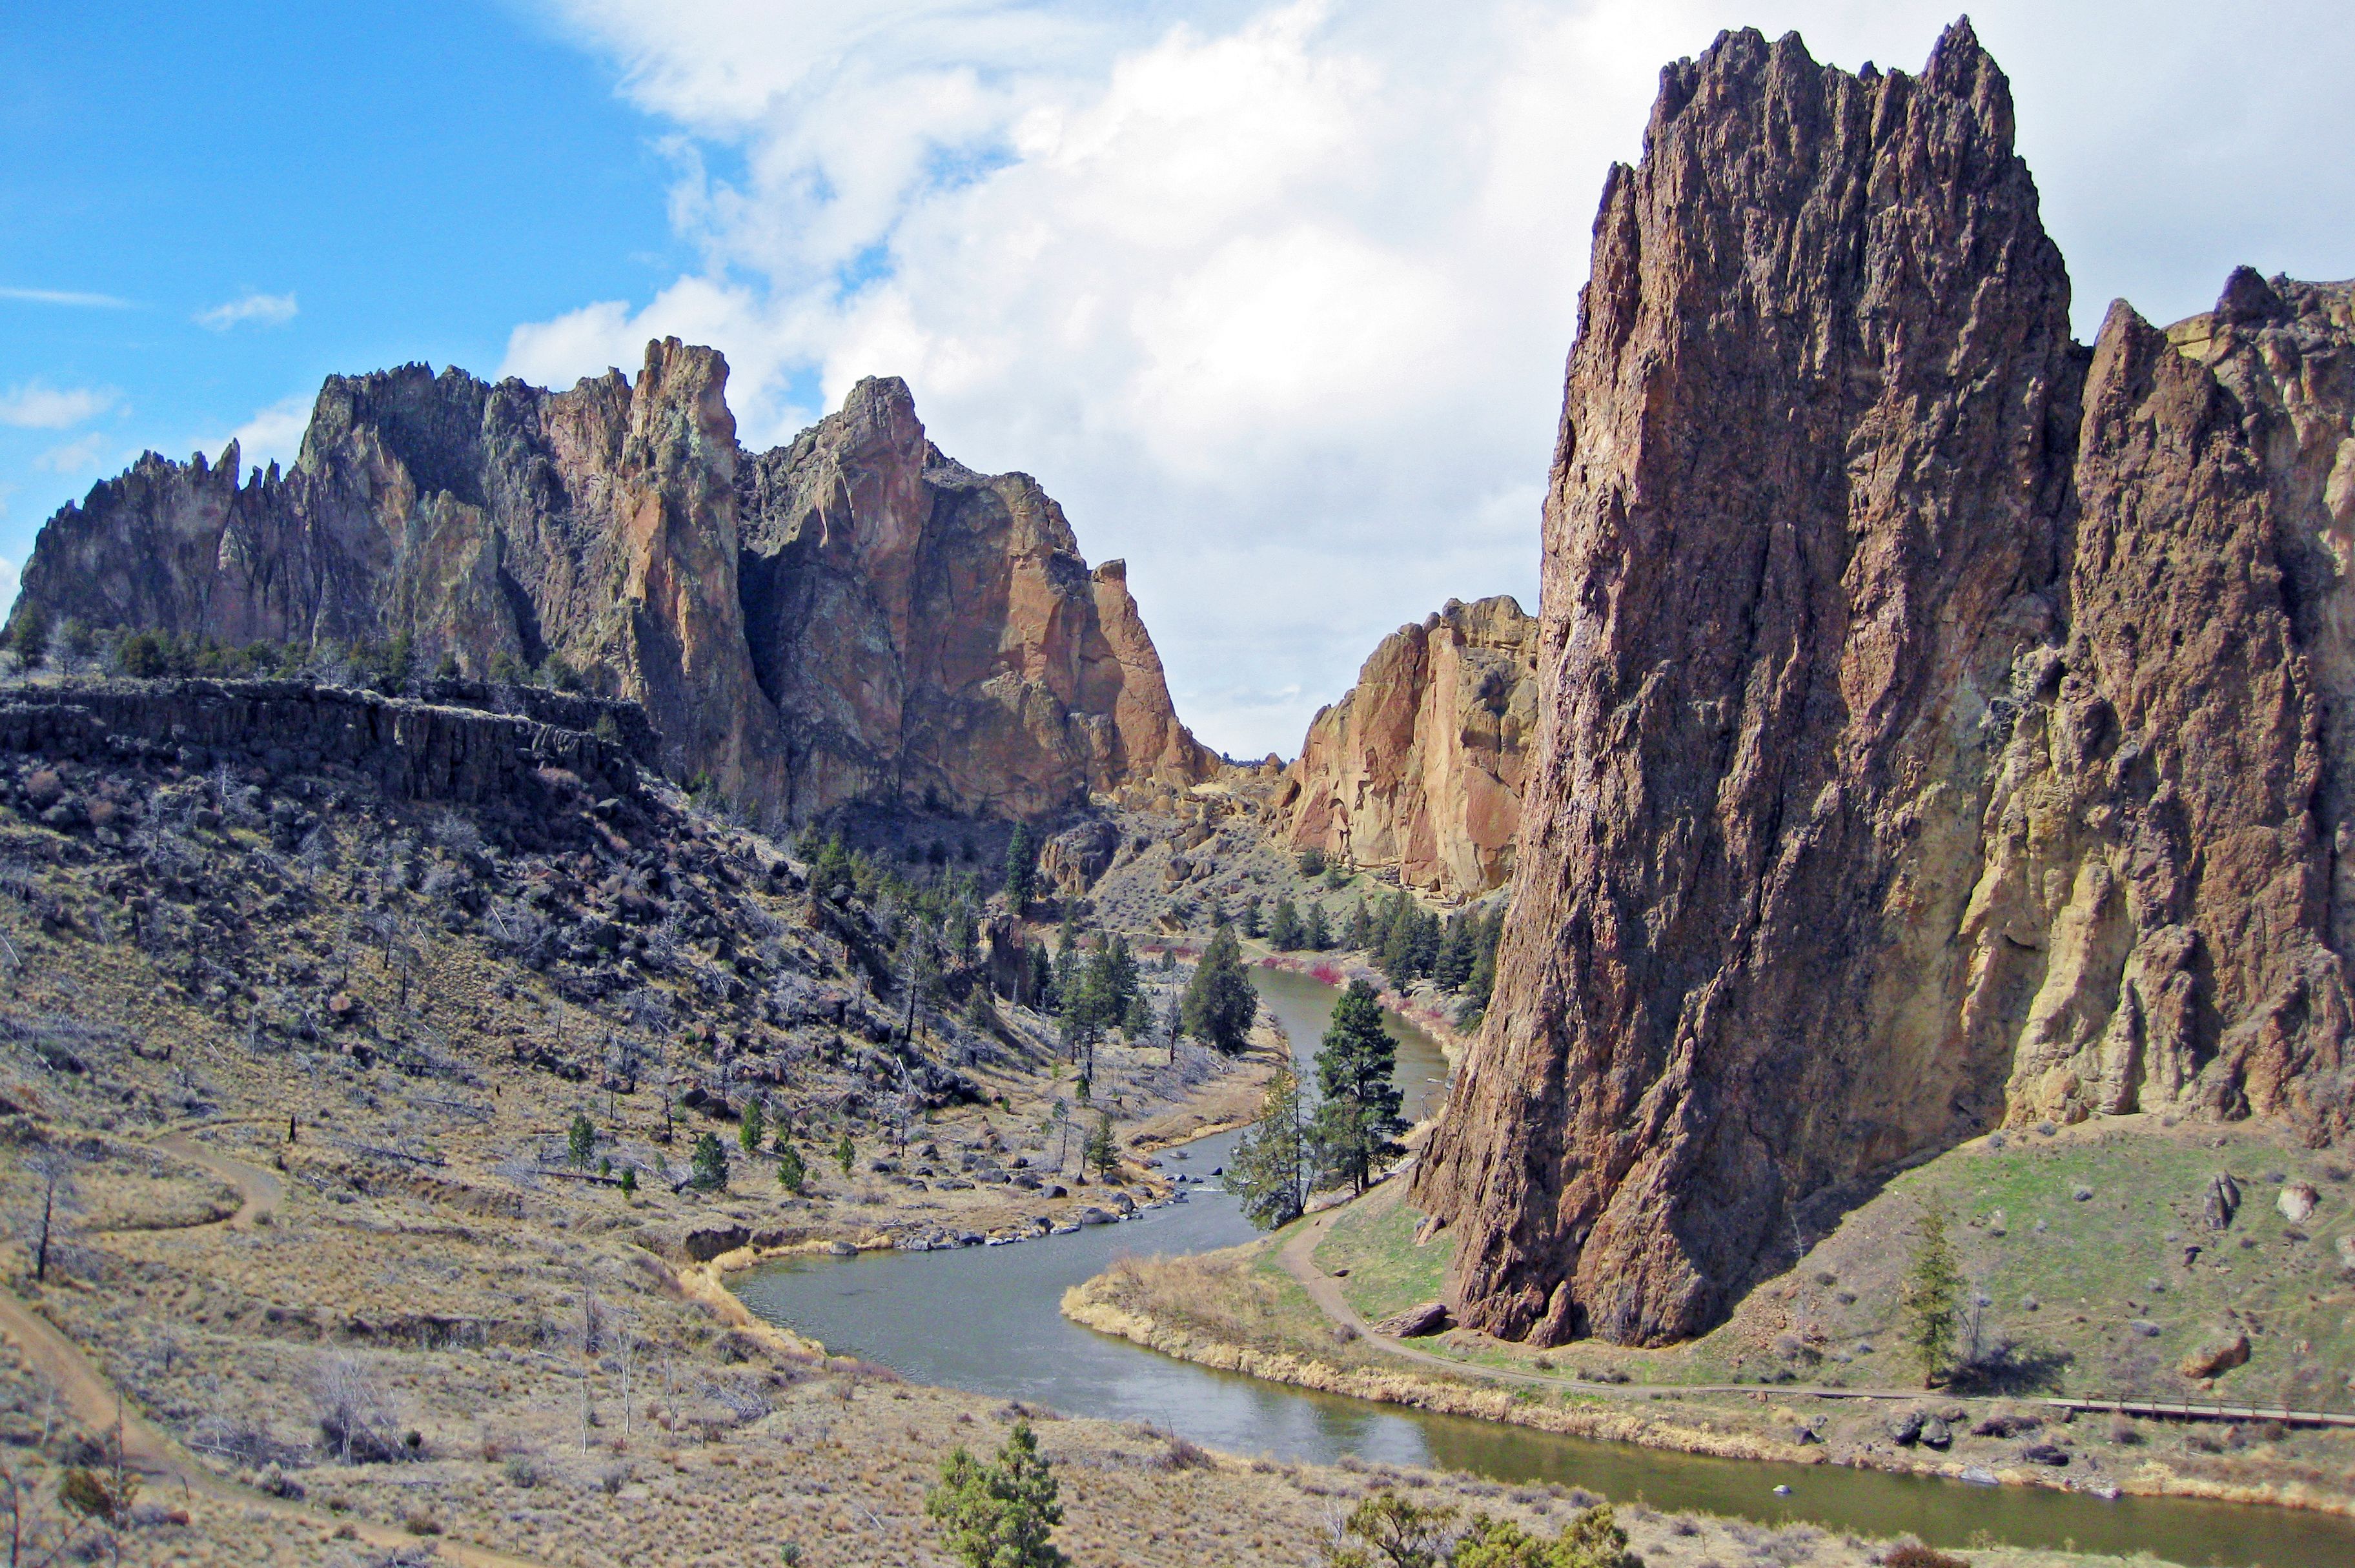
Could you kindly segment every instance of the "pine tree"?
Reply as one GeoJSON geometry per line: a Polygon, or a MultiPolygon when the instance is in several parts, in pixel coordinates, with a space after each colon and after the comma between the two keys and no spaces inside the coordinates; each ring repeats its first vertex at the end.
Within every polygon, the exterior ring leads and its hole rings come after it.
{"type": "Polygon", "coordinates": [[[780,1184],[788,1191],[799,1195],[806,1183],[806,1168],[800,1152],[790,1144],[781,1140],[778,1146],[779,1163],[778,1177],[780,1184]]]}
{"type": "Polygon", "coordinates": [[[726,1189],[729,1184],[729,1161],[725,1149],[714,1133],[707,1131],[699,1136],[692,1150],[690,1164],[692,1185],[702,1190],[714,1191],[726,1189]]]}
{"type": "Polygon", "coordinates": [[[1942,1200],[1934,1196],[1923,1200],[1918,1223],[1917,1241],[1899,1299],[1905,1339],[1922,1366],[1925,1387],[1934,1385],[1951,1360],[1960,1312],[1961,1275],[1956,1256],[1947,1234],[1947,1218],[1942,1200]]]}
{"type": "Polygon", "coordinates": [[[1459,911],[1446,919],[1437,957],[1433,968],[1433,978],[1441,988],[1451,992],[1459,990],[1469,977],[1476,939],[1471,928],[1474,917],[1459,911]]]}
{"type": "Polygon", "coordinates": [[[1311,901],[1304,930],[1303,944],[1309,950],[1321,952],[1328,950],[1334,945],[1334,936],[1327,915],[1321,902],[1311,901]]]}
{"type": "Polygon", "coordinates": [[[1215,931],[1183,995],[1182,1014],[1185,1031],[1229,1053],[1241,1049],[1257,1013],[1257,997],[1242,963],[1239,941],[1232,928],[1222,924],[1215,931]]]}
{"type": "Polygon", "coordinates": [[[1132,991],[1120,1026],[1132,1044],[1143,1041],[1153,1034],[1156,1024],[1151,1007],[1141,989],[1132,991]]]}
{"type": "Polygon", "coordinates": [[[1035,891],[1037,848],[1026,826],[1018,823],[1009,840],[1006,864],[1004,885],[1009,905],[1018,913],[1028,904],[1035,891]]]}
{"type": "Polygon", "coordinates": [[[1063,1518],[1049,1462],[1039,1454],[1035,1435],[1027,1421],[1018,1421],[994,1460],[985,1465],[959,1445],[943,1465],[940,1483],[926,1495],[925,1512],[942,1525],[950,1554],[969,1568],[1064,1568],[1070,1560],[1050,1543],[1050,1531],[1063,1518]]]}
{"type": "Polygon", "coordinates": [[[1253,894],[1244,901],[1240,922],[1241,934],[1256,940],[1266,934],[1262,914],[1262,901],[1259,895],[1253,894]]]}
{"type": "Polygon", "coordinates": [[[1364,981],[1351,981],[1337,1006],[1316,1058],[1322,1102],[1316,1115],[1316,1132],[1323,1174],[1335,1182],[1347,1181],[1357,1193],[1366,1190],[1377,1162],[1392,1148],[1391,1136],[1405,1127],[1399,1114],[1403,1097],[1394,1083],[1395,1045],[1387,1032],[1377,992],[1364,981]]]}
{"type": "Polygon", "coordinates": [[[1309,1114],[1297,1078],[1288,1068],[1280,1070],[1269,1088],[1258,1118],[1237,1143],[1228,1161],[1224,1186],[1239,1196],[1245,1217],[1263,1231],[1279,1228],[1304,1214],[1316,1173],[1309,1114]]]}
{"type": "Polygon", "coordinates": [[[747,1103],[740,1124],[739,1134],[740,1146],[748,1156],[757,1154],[765,1137],[767,1130],[765,1120],[758,1100],[751,1100],[747,1103]]]}
{"type": "Polygon", "coordinates": [[[1119,1152],[1114,1135],[1112,1117],[1108,1112],[1099,1112],[1099,1118],[1083,1148],[1083,1162],[1097,1174],[1099,1179],[1108,1182],[1115,1176],[1119,1164],[1119,1152]]]}
{"type": "Polygon", "coordinates": [[[849,1132],[846,1129],[842,1134],[834,1150],[835,1160],[846,1179],[849,1177],[856,1156],[854,1145],[849,1132]]]}
{"type": "Polygon", "coordinates": [[[1043,1013],[1052,1013],[1058,1009],[1060,1002],[1053,965],[1047,948],[1042,944],[1028,948],[1030,958],[1030,1006],[1043,1013]]]}
{"type": "Polygon", "coordinates": [[[568,1131],[568,1160],[575,1168],[587,1168],[596,1142],[593,1126],[584,1113],[576,1113],[568,1131]]]}
{"type": "Polygon", "coordinates": [[[1371,912],[1366,899],[1362,893],[1346,927],[1341,944],[1343,948],[1353,951],[1369,950],[1373,946],[1374,940],[1371,912]]]}
{"type": "Polygon", "coordinates": [[[1296,906],[1288,896],[1276,901],[1267,929],[1267,935],[1270,945],[1279,952],[1295,951],[1303,945],[1303,934],[1296,906]]]}

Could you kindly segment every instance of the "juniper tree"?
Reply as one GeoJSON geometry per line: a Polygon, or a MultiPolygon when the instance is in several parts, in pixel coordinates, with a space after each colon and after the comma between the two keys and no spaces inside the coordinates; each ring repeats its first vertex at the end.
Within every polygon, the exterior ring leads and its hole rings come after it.
{"type": "Polygon", "coordinates": [[[788,1191],[797,1195],[803,1191],[806,1179],[806,1167],[797,1149],[781,1139],[777,1147],[779,1158],[778,1178],[780,1184],[788,1191]]]}
{"type": "Polygon", "coordinates": [[[691,1183],[700,1190],[711,1191],[725,1190],[729,1184],[729,1160],[723,1146],[713,1132],[706,1131],[699,1136],[690,1155],[691,1183]]]}
{"type": "Polygon", "coordinates": [[[1018,913],[1027,905],[1035,891],[1037,848],[1026,826],[1018,823],[1009,840],[1005,870],[1004,886],[1009,905],[1018,913]]]}
{"type": "Polygon", "coordinates": [[[1184,1030],[1228,1053],[1241,1049],[1256,1017],[1258,999],[1241,960],[1240,944],[1232,927],[1222,924],[1216,930],[1186,988],[1180,1004],[1184,1030]]]}
{"type": "Polygon", "coordinates": [[[584,1113],[576,1112],[568,1132],[568,1161],[576,1168],[587,1168],[594,1149],[595,1136],[593,1125],[584,1113]]]}
{"type": "Polygon", "coordinates": [[[758,1153],[766,1136],[766,1122],[758,1100],[750,1100],[746,1104],[739,1127],[739,1143],[748,1157],[758,1153]]]}
{"type": "Polygon", "coordinates": [[[1303,931],[1302,944],[1309,950],[1320,952],[1328,950],[1334,945],[1334,937],[1327,912],[1321,903],[1311,901],[1303,931]]]}
{"type": "Polygon", "coordinates": [[[943,1464],[940,1483],[925,1496],[926,1514],[941,1523],[950,1554],[969,1568],[1064,1568],[1070,1560],[1050,1543],[1050,1532],[1062,1520],[1058,1486],[1027,1421],[1018,1421],[993,1461],[983,1463],[959,1445],[943,1464]]]}

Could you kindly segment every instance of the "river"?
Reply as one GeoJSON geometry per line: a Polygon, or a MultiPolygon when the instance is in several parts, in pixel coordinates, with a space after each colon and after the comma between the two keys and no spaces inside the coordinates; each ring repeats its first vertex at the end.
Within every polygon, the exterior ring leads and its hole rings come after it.
{"type": "MultiPolygon", "coordinates": [[[[2309,1512],[2171,1499],[2101,1499],[2020,1487],[1993,1488],[1825,1465],[1806,1467],[1723,1460],[1564,1436],[1309,1392],[1199,1367],[1075,1326],[1058,1312],[1060,1295],[1123,1254],[1186,1253],[1234,1245],[1256,1233],[1211,1180],[1189,1199],[1124,1222],[1013,1246],[794,1260],[751,1270],[730,1282],[750,1309],[845,1353],[883,1363],[911,1380],[1051,1406],[1067,1413],[1153,1423],[1217,1449],[1322,1464],[1347,1457],[1469,1471],[1505,1482],[1553,1481],[1671,1510],[1694,1509],[1774,1523],[1799,1520],[1875,1536],[1911,1532],[1936,1546],[1966,1546],[1980,1532],[2006,1543],[2123,1553],[2143,1549],[2181,1563],[2340,1568],[2355,1563],[2355,1521],[2309,1512]]],[[[1263,968],[1253,979],[1304,1064],[1314,1051],[1338,993],[1305,976],[1263,968]]],[[[1408,1022],[1391,1018],[1409,1115],[1430,1109],[1444,1087],[1446,1066],[1434,1040],[1408,1022]]],[[[1199,1140],[1165,1168],[1206,1178],[1223,1162],[1235,1134],[1199,1140]]]]}

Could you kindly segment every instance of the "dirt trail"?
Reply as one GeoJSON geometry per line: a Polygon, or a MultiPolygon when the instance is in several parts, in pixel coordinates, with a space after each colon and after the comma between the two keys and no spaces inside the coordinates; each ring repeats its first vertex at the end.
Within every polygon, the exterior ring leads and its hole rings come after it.
{"type": "Polygon", "coordinates": [[[188,1133],[170,1133],[154,1140],[155,1147],[191,1162],[233,1185],[240,1198],[240,1209],[226,1222],[234,1230],[249,1230],[274,1216],[284,1197],[284,1184],[271,1172],[217,1153],[196,1142],[188,1133]]]}
{"type": "MultiPolygon", "coordinates": [[[[317,1530],[323,1537],[346,1525],[362,1541],[381,1548],[418,1547],[421,1541],[401,1531],[349,1519],[331,1520],[291,1502],[223,1479],[140,1413],[70,1339],[13,1292],[0,1291],[0,1335],[14,1343],[83,1427],[96,1435],[120,1430],[124,1464],[143,1477],[150,1498],[168,1505],[174,1499],[198,1496],[224,1504],[262,1509],[317,1530]]],[[[156,1139],[157,1145],[233,1182],[244,1200],[229,1225],[250,1229],[260,1213],[273,1212],[283,1196],[283,1185],[269,1173],[206,1149],[183,1133],[156,1139]]],[[[550,1568],[537,1560],[507,1554],[438,1536],[432,1541],[443,1559],[476,1568],[550,1568]]]]}
{"type": "Polygon", "coordinates": [[[1646,1397],[1654,1393],[1766,1393],[1773,1397],[1810,1396],[1849,1399],[1919,1400],[1927,1397],[1921,1390],[1867,1389],[1797,1384],[1710,1384],[1588,1383],[1560,1375],[1489,1368],[1425,1351],[1405,1342],[1379,1334],[1347,1301],[1338,1278],[1326,1274],[1315,1261],[1313,1251],[1347,1208],[1335,1208],[1311,1217],[1278,1251],[1280,1264],[1328,1317],[1355,1330],[1368,1345],[1396,1357],[1460,1376],[1507,1383],[1570,1389],[1596,1396],[1646,1397]]]}

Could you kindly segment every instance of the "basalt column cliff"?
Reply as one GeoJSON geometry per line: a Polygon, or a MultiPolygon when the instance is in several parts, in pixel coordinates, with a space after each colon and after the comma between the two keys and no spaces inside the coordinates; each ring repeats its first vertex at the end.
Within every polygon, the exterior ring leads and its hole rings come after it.
{"type": "Polygon", "coordinates": [[[2116,305],[2091,351],[2068,338],[2069,283],[2013,143],[2009,84],[1964,23],[1948,31],[1920,77],[1819,67],[1797,41],[1736,33],[1665,72],[1641,164],[1607,179],[1547,503],[1538,750],[1490,1020],[1416,1178],[1418,1200],[1454,1223],[1465,1319],[1508,1338],[1660,1343],[1707,1328],[1862,1179],[2003,1123],[2149,1110],[2282,1116],[2320,1139],[2348,1125],[2348,994],[2355,664],[2345,562],[2355,510],[2355,318],[2349,290],[2236,274],[2214,315],[2165,332],[2116,305]]]}
{"type": "Polygon", "coordinates": [[[636,382],[614,371],[560,393],[417,366],[325,383],[293,470],[243,478],[234,443],[213,465],[148,457],[46,525],[27,566],[18,613],[191,634],[229,642],[386,642],[407,635],[424,669],[452,659],[467,676],[561,658],[601,689],[645,703],[673,773],[708,775],[741,801],[799,819],[845,802],[925,798],[956,809],[1034,816],[1141,779],[1190,784],[1216,765],[1178,722],[1120,562],[1089,571],[1060,507],[1026,475],[975,475],[932,448],[901,381],[870,380],[790,446],[757,455],[739,449],[719,354],[671,340],[651,344],[636,382]]]}

